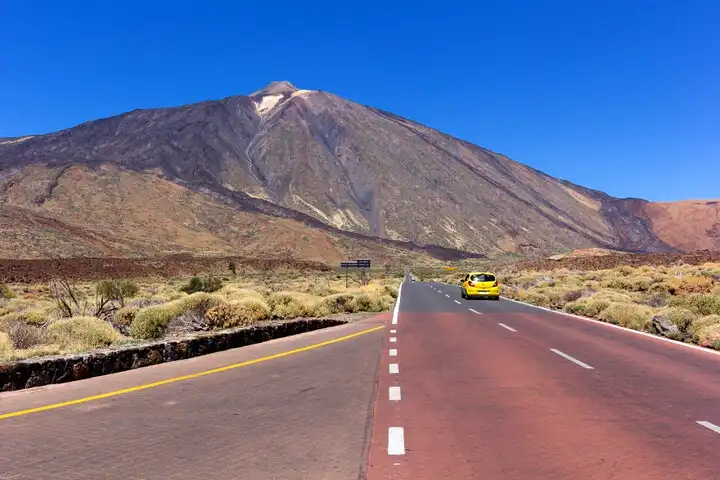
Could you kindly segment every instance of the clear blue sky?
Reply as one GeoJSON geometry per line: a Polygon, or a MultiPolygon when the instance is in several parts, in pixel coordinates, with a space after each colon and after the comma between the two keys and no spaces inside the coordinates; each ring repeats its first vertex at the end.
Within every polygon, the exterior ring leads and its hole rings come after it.
{"type": "Polygon", "coordinates": [[[21,1],[0,2],[0,137],[49,132],[137,108],[169,106],[251,92],[274,80],[288,80],[300,88],[320,89],[393,112],[470,141],[557,176],[616,195],[667,201],[691,198],[720,198],[720,3],[716,0],[561,0],[503,0],[466,2],[389,0],[352,2],[222,1],[21,1]]]}

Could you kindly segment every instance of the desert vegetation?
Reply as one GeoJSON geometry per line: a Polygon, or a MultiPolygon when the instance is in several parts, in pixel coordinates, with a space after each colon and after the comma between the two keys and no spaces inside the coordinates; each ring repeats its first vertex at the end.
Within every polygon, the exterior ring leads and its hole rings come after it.
{"type": "Polygon", "coordinates": [[[347,289],[345,276],[335,271],[302,272],[286,271],[259,271],[242,275],[236,264],[227,264],[224,276],[212,274],[166,279],[79,281],[56,279],[46,283],[24,284],[0,284],[0,362],[41,356],[74,353],[184,335],[200,331],[210,331],[290,319],[341,316],[363,312],[382,312],[392,309],[403,274],[383,269],[369,273],[354,272],[349,276],[347,289]]]}
{"type": "MultiPolygon", "coordinates": [[[[543,307],[567,312],[682,341],[720,350],[720,261],[701,262],[693,261],[703,257],[696,254],[687,257],[693,263],[685,263],[682,256],[645,256],[655,264],[638,264],[643,256],[626,256],[632,259],[631,264],[617,264],[619,256],[581,259],[587,268],[568,268],[562,263],[544,260],[524,263],[544,268],[523,270],[518,264],[495,267],[486,265],[475,269],[489,268],[497,273],[502,289],[502,296],[543,307]],[[612,268],[602,268],[611,264],[612,268]]],[[[422,272],[419,276],[426,281],[436,281],[458,285],[464,271],[445,272],[435,269],[422,272]]]]}
{"type": "Polygon", "coordinates": [[[516,272],[500,276],[504,296],[536,305],[584,316],[638,330],[662,335],[670,338],[720,350],[720,263],[709,263],[704,265],[650,266],[631,267],[625,266],[588,272],[567,270],[516,272]]]}

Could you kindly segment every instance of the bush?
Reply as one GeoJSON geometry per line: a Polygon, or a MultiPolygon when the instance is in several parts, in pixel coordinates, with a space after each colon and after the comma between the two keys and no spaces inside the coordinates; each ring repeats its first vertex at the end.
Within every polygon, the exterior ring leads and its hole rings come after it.
{"type": "Polygon", "coordinates": [[[720,297],[702,294],[693,294],[686,296],[673,298],[669,303],[670,306],[681,307],[692,311],[699,315],[703,316],[716,314],[720,314],[720,297]]]}
{"type": "Polygon", "coordinates": [[[139,307],[133,306],[122,308],[117,311],[114,318],[115,323],[121,326],[125,327],[129,327],[132,323],[138,311],[140,310],[139,307]]]}
{"type": "Polygon", "coordinates": [[[222,280],[213,276],[202,278],[195,276],[190,279],[188,283],[179,290],[189,294],[200,292],[204,292],[209,293],[214,292],[222,288],[222,280]]]}
{"type": "Polygon", "coordinates": [[[699,330],[697,336],[698,340],[698,344],[705,347],[710,347],[715,349],[720,350],[720,324],[711,324],[706,326],[699,330]]]}
{"type": "Polygon", "coordinates": [[[48,328],[48,332],[52,342],[64,349],[81,350],[91,348],[106,347],[123,337],[108,322],[96,317],[72,317],[58,320],[52,323],[48,328]]]}
{"type": "Polygon", "coordinates": [[[573,290],[565,293],[563,297],[566,302],[571,302],[575,301],[579,299],[583,296],[583,291],[581,290],[573,290]]]}
{"type": "Polygon", "coordinates": [[[13,343],[8,334],[4,332],[0,332],[0,359],[8,357],[13,349],[13,343]]]}
{"type": "Polygon", "coordinates": [[[13,322],[9,327],[7,333],[15,349],[28,349],[44,343],[46,338],[45,330],[36,326],[30,325],[23,322],[13,322]]]}
{"type": "Polygon", "coordinates": [[[96,294],[107,299],[118,301],[121,307],[125,307],[125,299],[135,296],[139,290],[139,288],[137,284],[129,280],[103,280],[96,285],[96,294]]]}
{"type": "Polygon", "coordinates": [[[646,331],[651,323],[653,312],[651,308],[643,305],[627,303],[612,303],[599,314],[599,319],[611,323],[627,327],[635,330],[646,331]]]}
{"type": "Polygon", "coordinates": [[[15,297],[15,295],[13,291],[5,284],[4,283],[0,283],[0,299],[10,299],[15,297]]]}
{"type": "Polygon", "coordinates": [[[240,326],[250,325],[268,319],[270,315],[270,308],[266,303],[256,299],[249,298],[233,302],[222,303],[212,308],[207,312],[206,316],[209,326],[216,328],[230,328],[240,326]]]}
{"type": "Polygon", "coordinates": [[[342,293],[329,295],[321,299],[318,305],[315,313],[317,317],[321,317],[333,314],[342,313],[350,313],[354,312],[355,304],[354,297],[352,294],[342,293]]]}
{"type": "Polygon", "coordinates": [[[587,315],[586,311],[587,307],[585,302],[571,302],[567,304],[564,309],[567,312],[576,315],[587,315]]]}
{"type": "Polygon", "coordinates": [[[273,293],[269,296],[268,303],[274,317],[284,319],[294,318],[306,316],[312,316],[315,308],[315,303],[320,300],[310,295],[299,292],[281,292],[277,293],[273,293]]]}
{"type": "Polygon", "coordinates": [[[642,299],[642,303],[651,307],[657,308],[662,307],[667,305],[669,300],[669,295],[665,292],[656,292],[648,295],[642,299]]]}
{"type": "Polygon", "coordinates": [[[693,341],[697,343],[699,342],[699,332],[706,327],[711,325],[720,324],[720,315],[710,315],[708,316],[701,317],[693,321],[689,327],[689,333],[691,333],[693,337],[693,341]]]}
{"type": "Polygon", "coordinates": [[[194,310],[204,313],[219,303],[220,299],[204,292],[198,292],[186,297],[164,304],[153,306],[139,310],[135,315],[130,327],[130,333],[133,337],[143,339],[156,339],[161,337],[165,332],[170,321],[180,316],[189,311],[194,310]]]}
{"type": "Polygon", "coordinates": [[[691,324],[697,320],[698,316],[693,312],[684,308],[674,307],[670,307],[660,311],[658,315],[665,316],[683,332],[687,332],[691,324]]]}

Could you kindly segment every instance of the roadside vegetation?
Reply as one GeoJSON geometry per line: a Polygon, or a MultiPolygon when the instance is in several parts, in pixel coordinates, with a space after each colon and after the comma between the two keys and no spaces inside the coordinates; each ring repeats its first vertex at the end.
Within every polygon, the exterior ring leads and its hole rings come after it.
{"type": "MultiPolygon", "coordinates": [[[[495,270],[501,285],[502,296],[539,306],[599,320],[689,343],[720,350],[720,263],[709,262],[698,265],[679,264],[671,265],[646,265],[636,266],[622,265],[611,268],[592,270],[568,269],[518,270],[514,264],[508,268],[501,267],[495,270]]],[[[425,275],[423,280],[459,284],[462,273],[436,271],[425,275]]]]}
{"type": "Polygon", "coordinates": [[[229,264],[226,276],[199,276],[162,280],[109,280],[75,283],[60,279],[44,284],[0,284],[0,362],[40,356],[85,352],[93,349],[117,346],[164,338],[175,337],[195,332],[219,330],[267,322],[303,318],[334,317],[364,312],[384,312],[392,309],[403,276],[384,269],[370,273],[351,272],[345,288],[345,275],[334,272],[262,272],[245,275],[239,274],[235,264],[229,264]]]}

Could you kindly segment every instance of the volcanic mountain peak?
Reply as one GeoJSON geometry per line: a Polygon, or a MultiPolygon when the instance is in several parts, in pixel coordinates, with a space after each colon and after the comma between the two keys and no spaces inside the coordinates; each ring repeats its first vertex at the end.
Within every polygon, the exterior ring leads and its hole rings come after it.
{"type": "Polygon", "coordinates": [[[257,96],[280,95],[291,94],[299,90],[295,86],[287,81],[274,81],[265,87],[255,92],[254,92],[249,96],[253,97],[257,96]]]}

